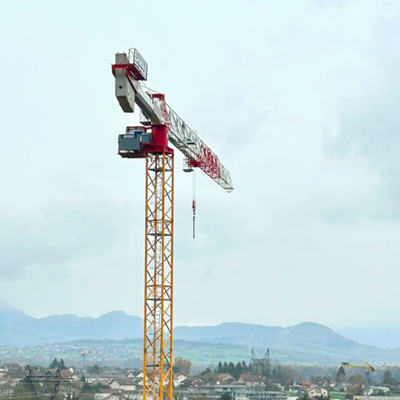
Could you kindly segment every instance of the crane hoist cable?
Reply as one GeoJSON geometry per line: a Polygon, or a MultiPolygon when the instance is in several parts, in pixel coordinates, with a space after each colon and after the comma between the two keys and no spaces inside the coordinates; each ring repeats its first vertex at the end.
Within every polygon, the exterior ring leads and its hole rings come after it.
{"type": "Polygon", "coordinates": [[[193,193],[192,205],[193,217],[193,238],[194,240],[196,236],[195,233],[195,229],[196,213],[196,209],[197,205],[196,200],[197,180],[196,169],[193,170],[192,180],[192,184],[193,188],[192,187],[193,193]]]}

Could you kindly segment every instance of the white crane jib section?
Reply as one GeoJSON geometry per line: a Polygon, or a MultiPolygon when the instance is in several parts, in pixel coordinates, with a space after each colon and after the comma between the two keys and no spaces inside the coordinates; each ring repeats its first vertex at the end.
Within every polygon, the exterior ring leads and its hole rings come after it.
{"type": "Polygon", "coordinates": [[[113,72],[115,76],[115,93],[120,105],[124,112],[133,113],[135,102],[140,109],[144,117],[142,121],[143,125],[164,125],[168,126],[168,138],[170,142],[186,156],[186,165],[185,170],[189,172],[192,168],[197,167],[204,171],[212,179],[228,192],[232,191],[233,187],[229,171],[224,167],[216,155],[198,136],[195,130],[189,127],[165,101],[164,96],[154,92],[147,88],[141,81],[147,79],[147,65],[135,48],[129,51],[129,56],[125,53],[116,53],[116,62],[113,66],[113,72]]]}

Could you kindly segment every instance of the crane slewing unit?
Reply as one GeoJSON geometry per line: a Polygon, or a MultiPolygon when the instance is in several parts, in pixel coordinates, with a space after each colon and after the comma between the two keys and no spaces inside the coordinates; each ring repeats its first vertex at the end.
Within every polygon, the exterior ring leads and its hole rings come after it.
{"type": "Polygon", "coordinates": [[[159,400],[172,400],[173,378],[172,374],[173,360],[173,232],[174,222],[173,218],[174,206],[174,151],[169,145],[169,141],[185,155],[184,171],[188,172],[198,167],[229,193],[233,190],[232,182],[229,173],[212,150],[200,139],[195,130],[189,127],[166,102],[164,94],[155,92],[147,88],[143,81],[147,80],[148,65],[136,49],[131,49],[126,53],[117,53],[112,69],[115,79],[115,94],[120,105],[124,112],[133,113],[136,105],[140,108],[141,126],[128,126],[124,134],[119,135],[118,144],[118,154],[124,158],[145,158],[146,162],[145,279],[143,393],[143,399],[159,400]]]}

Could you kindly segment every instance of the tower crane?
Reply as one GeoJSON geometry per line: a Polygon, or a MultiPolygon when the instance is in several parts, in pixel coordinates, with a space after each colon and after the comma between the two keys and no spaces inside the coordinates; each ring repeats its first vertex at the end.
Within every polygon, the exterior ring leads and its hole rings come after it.
{"type": "Polygon", "coordinates": [[[370,374],[376,370],[374,368],[370,363],[366,362],[363,364],[356,364],[347,362],[343,362],[340,364],[344,367],[356,368],[360,368],[364,369],[365,379],[365,386],[364,393],[368,396],[370,393],[370,385],[371,381],[370,374]]]}
{"type": "MultiPolygon", "coordinates": [[[[166,102],[164,94],[150,90],[143,82],[147,80],[148,64],[136,49],[129,49],[128,53],[116,53],[115,62],[112,66],[112,72],[115,77],[115,95],[123,111],[127,113],[134,113],[135,103],[140,109],[140,126],[127,126],[124,134],[120,134],[118,140],[118,152],[121,157],[134,159],[146,158],[145,243],[145,282],[143,386],[143,400],[172,400],[173,382],[172,378],[173,356],[173,288],[174,166],[174,150],[169,146],[169,142],[184,154],[184,172],[191,172],[195,168],[199,168],[225,190],[230,193],[233,189],[230,175],[217,156],[166,102]]],[[[193,213],[195,213],[195,201],[193,201],[193,213]]]]}

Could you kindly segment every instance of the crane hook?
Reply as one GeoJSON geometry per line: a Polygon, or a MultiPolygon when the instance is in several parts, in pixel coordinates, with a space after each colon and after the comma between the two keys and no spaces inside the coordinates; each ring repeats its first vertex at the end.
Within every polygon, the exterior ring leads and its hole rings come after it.
{"type": "Polygon", "coordinates": [[[192,202],[193,218],[193,239],[195,239],[195,225],[196,209],[196,201],[194,198],[192,202]]]}

